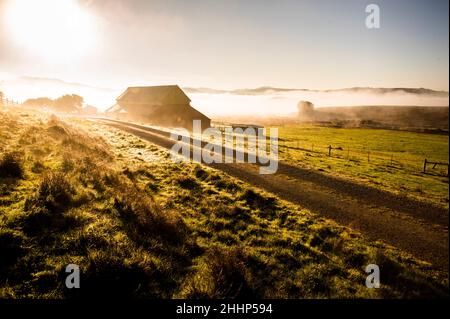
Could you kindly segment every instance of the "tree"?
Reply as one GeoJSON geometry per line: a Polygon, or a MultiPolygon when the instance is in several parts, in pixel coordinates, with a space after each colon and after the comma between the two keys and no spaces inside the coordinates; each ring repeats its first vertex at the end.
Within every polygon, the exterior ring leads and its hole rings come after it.
{"type": "Polygon", "coordinates": [[[95,107],[90,105],[86,105],[85,107],[80,110],[80,113],[87,115],[96,115],[98,113],[98,109],[95,107]]]}
{"type": "Polygon", "coordinates": [[[313,115],[314,115],[314,104],[308,101],[300,101],[297,106],[298,110],[300,116],[309,117],[313,115]]]}
{"type": "Polygon", "coordinates": [[[41,98],[36,98],[28,99],[23,103],[25,106],[36,107],[52,107],[53,105],[53,100],[49,98],[45,97],[39,97],[41,98]]]}
{"type": "Polygon", "coordinates": [[[53,101],[53,107],[56,111],[65,112],[76,112],[80,110],[82,108],[84,101],[83,97],[80,96],[75,94],[71,94],[73,95],[64,95],[60,97],[53,101]]]}

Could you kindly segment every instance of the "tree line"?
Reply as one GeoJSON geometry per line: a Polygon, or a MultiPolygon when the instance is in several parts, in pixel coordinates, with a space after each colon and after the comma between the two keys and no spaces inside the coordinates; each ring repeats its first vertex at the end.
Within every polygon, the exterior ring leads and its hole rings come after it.
{"type": "Polygon", "coordinates": [[[60,97],[53,99],[46,97],[35,98],[29,99],[24,102],[24,105],[34,107],[47,107],[55,111],[60,112],[65,112],[69,113],[74,112],[79,112],[82,108],[84,103],[84,99],[80,96],[75,94],[67,94],[60,97]]]}

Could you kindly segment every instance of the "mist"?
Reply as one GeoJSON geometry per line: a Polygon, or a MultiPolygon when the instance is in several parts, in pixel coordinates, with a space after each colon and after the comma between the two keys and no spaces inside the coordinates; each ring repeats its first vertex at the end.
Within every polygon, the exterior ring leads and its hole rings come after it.
{"type": "Polygon", "coordinates": [[[93,86],[85,84],[66,82],[64,80],[26,76],[21,77],[16,77],[4,78],[2,82],[0,78],[0,91],[4,92],[6,98],[21,102],[31,98],[46,97],[53,99],[66,94],[76,94],[82,96],[86,104],[94,106],[102,111],[115,103],[115,98],[121,93],[120,90],[93,86]]]}
{"type": "Polygon", "coordinates": [[[333,91],[329,92],[311,91],[295,91],[291,92],[286,92],[269,94],[251,95],[244,95],[225,93],[214,94],[206,93],[194,93],[188,94],[192,100],[191,104],[200,111],[210,116],[244,115],[253,116],[259,115],[263,116],[274,115],[282,116],[297,113],[297,103],[301,100],[306,100],[312,102],[316,108],[335,106],[387,105],[404,106],[449,106],[449,100],[448,94],[436,94],[386,93],[381,94],[362,92],[351,92],[333,91]]]}
{"type": "MultiPolygon", "coordinates": [[[[191,105],[209,117],[231,116],[235,115],[252,117],[259,116],[285,116],[297,113],[297,103],[302,100],[311,101],[316,108],[328,107],[373,105],[414,106],[449,106],[449,96],[448,92],[423,89],[393,88],[351,88],[332,90],[321,90],[293,89],[266,87],[251,89],[219,90],[208,88],[192,88],[186,87],[182,88],[191,100],[191,105]]],[[[66,94],[77,94],[83,97],[86,104],[97,107],[99,111],[104,111],[115,103],[115,99],[125,90],[126,86],[118,88],[104,88],[86,84],[68,82],[57,79],[24,76],[4,79],[0,83],[0,91],[4,92],[6,98],[22,101],[30,98],[45,97],[54,98],[66,94]]]]}

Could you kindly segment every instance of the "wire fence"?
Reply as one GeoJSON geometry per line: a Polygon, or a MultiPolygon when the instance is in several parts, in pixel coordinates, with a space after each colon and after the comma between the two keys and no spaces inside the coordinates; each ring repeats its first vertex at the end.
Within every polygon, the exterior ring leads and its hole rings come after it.
{"type": "MultiPolygon", "coordinates": [[[[293,160],[299,155],[305,155],[323,157],[363,163],[364,162],[379,166],[382,165],[394,168],[400,168],[416,172],[420,172],[437,175],[448,176],[448,163],[441,160],[422,157],[418,154],[412,155],[406,152],[382,151],[367,149],[361,149],[356,147],[346,146],[336,146],[332,144],[327,144],[310,143],[300,140],[292,140],[278,139],[278,149],[280,158],[287,160],[293,160]]],[[[217,122],[212,125],[220,129],[224,138],[226,134],[224,128],[233,126],[230,124],[225,124],[221,122],[217,122]]],[[[235,145],[242,148],[249,146],[241,142],[236,142],[235,145]]],[[[270,146],[266,144],[266,150],[269,152],[270,146]]],[[[232,135],[237,136],[233,132],[232,135]]],[[[250,125],[247,127],[254,127],[250,125]]]]}
{"type": "Polygon", "coordinates": [[[390,152],[376,151],[368,149],[363,149],[353,148],[349,146],[338,146],[318,144],[313,143],[307,144],[297,141],[293,141],[279,140],[279,152],[282,158],[292,158],[301,153],[308,155],[312,155],[358,162],[364,162],[371,163],[375,165],[384,165],[394,167],[398,167],[409,168],[415,171],[421,171],[424,173],[435,173],[441,175],[448,176],[448,162],[440,161],[434,161],[431,159],[415,155],[414,158],[409,158],[400,152],[390,152]]]}
{"type": "Polygon", "coordinates": [[[19,101],[12,99],[10,99],[5,97],[1,98],[0,96],[0,107],[6,108],[10,107],[14,107],[22,105],[21,104],[19,101]]]}

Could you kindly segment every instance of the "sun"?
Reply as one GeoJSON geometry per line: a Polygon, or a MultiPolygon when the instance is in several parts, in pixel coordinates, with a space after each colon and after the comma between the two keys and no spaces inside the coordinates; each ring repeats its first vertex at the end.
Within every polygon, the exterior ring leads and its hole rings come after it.
{"type": "Polygon", "coordinates": [[[93,22],[92,17],[74,0],[9,0],[6,7],[4,20],[12,40],[22,48],[31,52],[31,54],[36,55],[54,62],[59,61],[68,61],[85,56],[91,51],[95,41],[93,22]]]}

